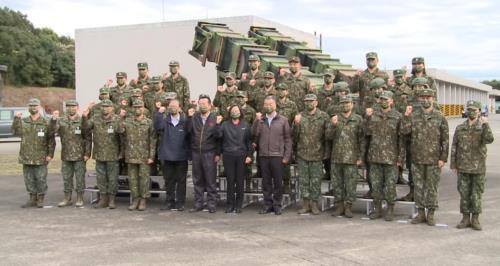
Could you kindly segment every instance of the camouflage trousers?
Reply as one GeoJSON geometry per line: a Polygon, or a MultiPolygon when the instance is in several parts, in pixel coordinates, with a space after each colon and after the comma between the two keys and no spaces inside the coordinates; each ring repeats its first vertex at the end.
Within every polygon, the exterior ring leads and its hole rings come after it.
{"type": "Polygon", "coordinates": [[[132,197],[135,198],[141,197],[142,198],[150,198],[150,178],[149,174],[150,170],[150,166],[147,164],[135,164],[129,163],[128,166],[129,185],[132,197]]]}
{"type": "Polygon", "coordinates": [[[301,197],[305,199],[318,200],[321,195],[321,181],[323,177],[323,161],[306,161],[298,158],[299,185],[301,197]]]}
{"type": "Polygon", "coordinates": [[[358,172],[358,168],[356,164],[343,164],[331,163],[331,178],[333,189],[333,193],[336,201],[343,201],[353,203],[356,199],[356,188],[359,174],[358,172]]]}
{"type": "Polygon", "coordinates": [[[460,196],[460,213],[469,213],[478,214],[482,212],[482,208],[481,203],[482,199],[482,195],[484,191],[485,181],[485,174],[472,174],[468,173],[458,172],[458,180],[457,185],[460,196]]]}
{"type": "Polygon", "coordinates": [[[380,201],[385,200],[389,204],[393,204],[397,197],[396,192],[396,182],[398,174],[398,169],[397,165],[384,164],[374,163],[370,163],[370,175],[372,187],[372,196],[374,200],[380,201]]]}
{"type": "Polygon", "coordinates": [[[438,207],[438,187],[440,179],[441,170],[436,163],[431,165],[418,164],[412,163],[412,168],[414,187],[414,195],[415,203],[417,208],[430,208],[434,209],[438,207]]]}
{"type": "Polygon", "coordinates": [[[116,195],[118,188],[118,184],[119,166],[118,161],[96,161],[96,173],[97,185],[101,194],[104,195],[116,195]]]}
{"type": "Polygon", "coordinates": [[[61,171],[63,179],[64,189],[64,193],[72,193],[73,189],[77,192],[83,192],[85,188],[85,184],[86,162],[82,160],[80,161],[62,161],[62,166],[61,171]],[[76,188],[74,187],[73,180],[73,176],[76,181],[76,188]]]}
{"type": "Polygon", "coordinates": [[[23,173],[26,190],[31,194],[45,194],[48,188],[47,185],[47,164],[39,165],[31,165],[23,164],[23,173]]]}

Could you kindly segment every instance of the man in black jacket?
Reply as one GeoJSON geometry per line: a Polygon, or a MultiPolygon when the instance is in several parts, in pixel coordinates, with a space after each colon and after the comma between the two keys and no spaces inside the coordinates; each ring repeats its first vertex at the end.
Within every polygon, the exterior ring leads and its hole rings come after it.
{"type": "Polygon", "coordinates": [[[217,164],[220,158],[220,151],[219,142],[217,136],[216,115],[210,112],[211,106],[211,98],[207,95],[203,94],[199,96],[198,104],[199,112],[194,113],[194,109],[188,109],[188,132],[191,138],[192,158],[192,176],[194,187],[194,198],[195,202],[193,207],[189,212],[197,212],[203,210],[204,202],[204,192],[207,191],[207,205],[210,213],[216,213],[216,205],[217,191],[216,182],[217,164]]]}

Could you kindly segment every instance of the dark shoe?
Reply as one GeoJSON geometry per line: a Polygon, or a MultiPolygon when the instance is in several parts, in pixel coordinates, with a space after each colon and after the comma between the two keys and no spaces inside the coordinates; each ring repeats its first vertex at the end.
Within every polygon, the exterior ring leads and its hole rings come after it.
{"type": "Polygon", "coordinates": [[[240,208],[235,208],[235,213],[241,213],[242,211],[242,209],[240,208]]]}
{"type": "Polygon", "coordinates": [[[470,214],[468,213],[463,213],[463,217],[459,224],[457,224],[456,228],[459,229],[464,229],[468,227],[471,227],[471,223],[470,214]]]}
{"type": "Polygon", "coordinates": [[[215,213],[216,212],[216,208],[214,206],[213,208],[209,208],[209,213],[215,213]]]}
{"type": "Polygon", "coordinates": [[[179,211],[184,211],[185,210],[184,206],[180,206],[176,208],[178,212],[179,211]]]}
{"type": "Polygon", "coordinates": [[[275,207],[273,208],[274,210],[274,214],[277,215],[281,215],[282,213],[281,207],[275,207]]]}
{"type": "Polygon", "coordinates": [[[259,212],[259,214],[267,214],[273,212],[273,208],[271,207],[263,207],[259,212]]]}
{"type": "Polygon", "coordinates": [[[234,209],[231,207],[226,207],[225,212],[226,213],[232,213],[234,209]]]}
{"type": "Polygon", "coordinates": [[[188,211],[191,213],[203,211],[203,207],[195,207],[191,209],[188,211]]]}

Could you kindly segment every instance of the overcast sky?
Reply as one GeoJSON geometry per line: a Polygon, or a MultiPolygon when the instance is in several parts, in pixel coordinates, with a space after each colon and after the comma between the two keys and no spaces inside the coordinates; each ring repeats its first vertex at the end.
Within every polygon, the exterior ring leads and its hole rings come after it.
{"type": "Polygon", "coordinates": [[[227,0],[205,1],[185,0],[181,1],[161,0],[81,0],[77,1],[65,0],[0,0],[0,6],[5,6],[28,15],[28,19],[37,27],[49,27],[58,33],[74,37],[74,29],[83,28],[159,22],[245,15],[255,15],[287,25],[311,33],[315,31],[323,34],[324,51],[357,68],[364,68],[364,54],[368,51],[378,51],[382,68],[393,69],[409,64],[413,56],[425,56],[427,67],[437,67],[473,80],[500,79],[500,1],[479,0],[430,1],[426,0],[412,1],[296,0],[280,1],[257,0],[249,1],[231,1],[227,0]]]}

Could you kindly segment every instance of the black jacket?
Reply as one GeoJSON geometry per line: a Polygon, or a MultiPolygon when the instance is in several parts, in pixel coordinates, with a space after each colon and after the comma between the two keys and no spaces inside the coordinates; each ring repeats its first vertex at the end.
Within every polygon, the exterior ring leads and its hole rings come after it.
{"type": "Polygon", "coordinates": [[[191,144],[192,152],[204,153],[207,152],[214,152],[218,155],[220,155],[220,148],[218,136],[217,131],[216,118],[216,114],[210,113],[204,125],[202,119],[201,114],[197,112],[190,118],[188,118],[188,130],[191,140],[191,144]]]}
{"type": "Polygon", "coordinates": [[[230,119],[217,126],[218,132],[218,136],[221,140],[222,144],[222,153],[233,156],[240,156],[244,155],[248,157],[252,157],[253,153],[253,148],[251,144],[251,127],[246,121],[242,120],[235,126],[230,119]]]}

